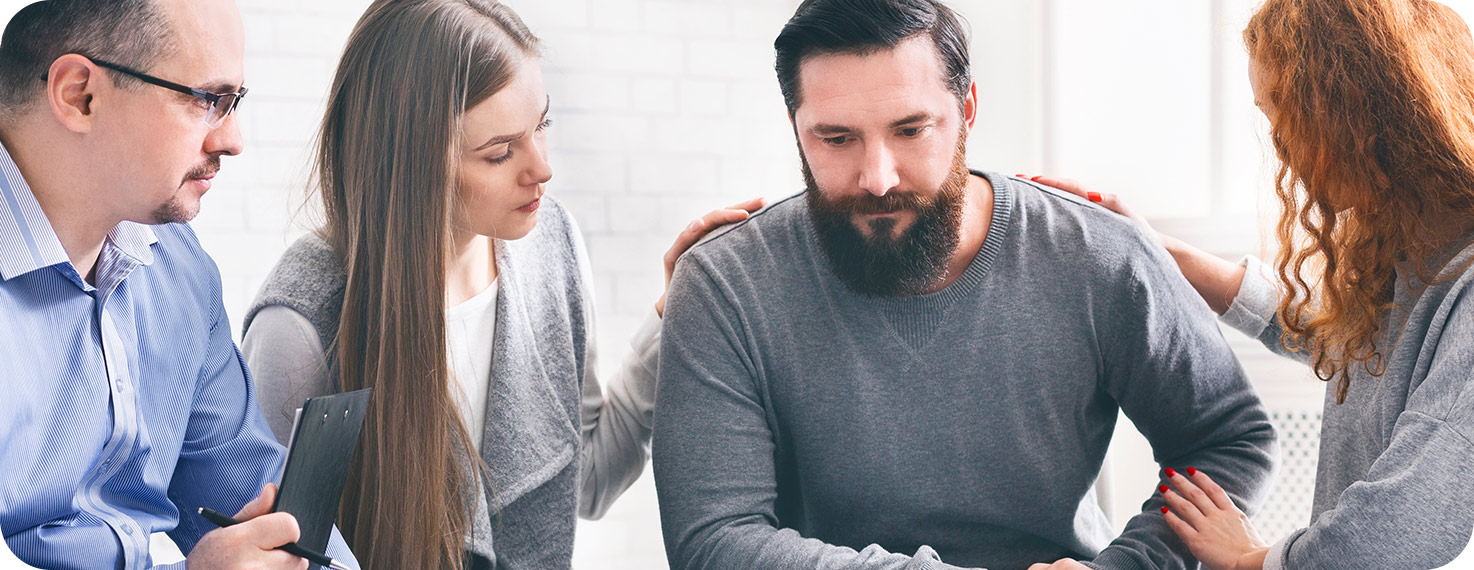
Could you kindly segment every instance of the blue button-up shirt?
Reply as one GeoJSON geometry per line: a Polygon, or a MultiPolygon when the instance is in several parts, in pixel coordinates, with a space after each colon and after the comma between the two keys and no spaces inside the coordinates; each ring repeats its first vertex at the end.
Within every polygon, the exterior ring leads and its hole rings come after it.
{"type": "MultiPolygon", "coordinates": [[[[236,511],[279,475],[285,451],[274,439],[257,404],[252,383],[234,340],[222,303],[220,273],[187,224],[151,226],[122,222],[109,233],[96,266],[96,288],[79,275],[8,151],[0,145],[0,525],[9,548],[23,561],[42,568],[150,568],[149,534],[165,531],[185,554],[213,527],[194,512],[202,506],[229,514],[236,511]]],[[[336,530],[327,554],[356,566],[336,530]]]]}

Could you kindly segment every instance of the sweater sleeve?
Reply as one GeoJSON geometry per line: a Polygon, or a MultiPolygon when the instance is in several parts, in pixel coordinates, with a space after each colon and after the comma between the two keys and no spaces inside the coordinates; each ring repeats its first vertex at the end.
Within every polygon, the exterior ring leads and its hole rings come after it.
{"type": "Polygon", "coordinates": [[[305,399],[337,393],[336,382],[329,374],[324,350],[315,329],[305,316],[285,306],[273,305],[260,309],[242,338],[242,352],[256,383],[259,403],[277,441],[285,446],[289,442],[296,409],[300,408],[305,399]]]}
{"type": "Polygon", "coordinates": [[[583,445],[581,461],[583,466],[579,507],[580,517],[592,520],[602,517],[618,497],[641,476],[649,453],[649,444],[653,428],[656,376],[659,354],[661,320],[652,311],[631,340],[631,349],[607,387],[607,393],[601,390],[595,369],[596,350],[592,334],[588,343],[588,359],[582,396],[583,445]]]}
{"type": "Polygon", "coordinates": [[[586,330],[585,359],[581,399],[581,476],[579,498],[579,516],[591,520],[601,518],[620,495],[639,478],[649,457],[649,447],[653,424],[656,376],[659,354],[661,323],[653,308],[631,340],[631,350],[625,357],[615,376],[602,386],[598,372],[597,330],[595,324],[592,270],[576,222],[569,216],[571,240],[583,285],[586,330]]]}
{"type": "Polygon", "coordinates": [[[802,536],[793,529],[780,528],[775,511],[777,488],[774,453],[776,443],[759,385],[757,361],[736,304],[720,290],[701,265],[702,259],[688,253],[678,264],[668,295],[660,363],[653,459],[666,549],[672,569],[741,570],[760,568],[767,570],[911,570],[956,568],[941,562],[935,552],[924,545],[912,556],[887,552],[875,544],[858,551],[802,536]]]}
{"type": "Polygon", "coordinates": [[[1220,318],[1223,323],[1258,341],[1271,351],[1279,355],[1308,364],[1310,355],[1305,351],[1288,351],[1281,342],[1283,330],[1276,313],[1280,298],[1280,293],[1266,266],[1255,256],[1247,255],[1239,263],[1245,267],[1245,273],[1239,290],[1229,308],[1220,318]]]}
{"type": "MultiPolygon", "coordinates": [[[[1102,355],[1102,381],[1106,390],[1152,446],[1154,458],[1164,468],[1198,468],[1213,477],[1242,509],[1252,514],[1265,498],[1272,478],[1277,447],[1274,431],[1265,410],[1219,330],[1211,312],[1165,256],[1154,247],[1130,252],[1127,277],[1114,283],[1113,302],[1096,318],[1102,355]]],[[[1195,568],[1197,563],[1166,524],[1159,509],[1166,504],[1154,488],[1120,489],[1118,493],[1136,493],[1144,499],[1143,511],[1129,520],[1122,534],[1090,563],[1099,568],[1195,568]]]]}
{"type": "MultiPolygon", "coordinates": [[[[1413,382],[1405,409],[1397,416],[1384,451],[1374,460],[1365,476],[1342,491],[1333,508],[1322,512],[1310,525],[1271,547],[1264,569],[1377,568],[1442,568],[1469,546],[1474,520],[1474,480],[1465,473],[1474,459],[1474,350],[1474,299],[1463,299],[1451,310],[1441,325],[1428,332],[1422,352],[1428,369],[1420,382],[1413,382]]],[[[1322,464],[1335,461],[1335,457],[1321,456],[1322,464]]],[[[1362,377],[1360,381],[1377,382],[1385,379],[1362,377]]],[[[1341,405],[1359,405],[1353,400],[1341,405]]]]}

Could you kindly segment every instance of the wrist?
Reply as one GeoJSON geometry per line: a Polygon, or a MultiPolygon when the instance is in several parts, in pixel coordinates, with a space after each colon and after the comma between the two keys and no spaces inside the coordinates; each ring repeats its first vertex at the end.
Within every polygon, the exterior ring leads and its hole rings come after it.
{"type": "Polygon", "coordinates": [[[1243,554],[1235,563],[1232,570],[1262,570],[1264,565],[1265,558],[1269,551],[1269,547],[1260,547],[1243,554]]]}

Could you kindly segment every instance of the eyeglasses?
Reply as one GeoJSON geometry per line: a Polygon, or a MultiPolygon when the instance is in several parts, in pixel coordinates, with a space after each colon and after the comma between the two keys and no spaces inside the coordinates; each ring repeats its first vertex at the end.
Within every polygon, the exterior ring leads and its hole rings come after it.
{"type": "MultiPolygon", "coordinates": [[[[169,81],[120,65],[94,58],[88,58],[95,64],[127,75],[144,82],[197,98],[209,104],[204,121],[207,127],[214,129],[219,127],[227,117],[233,113],[248,90],[246,87],[240,87],[239,91],[231,93],[215,93],[169,81]]],[[[43,74],[42,79],[47,79],[43,74]]]]}

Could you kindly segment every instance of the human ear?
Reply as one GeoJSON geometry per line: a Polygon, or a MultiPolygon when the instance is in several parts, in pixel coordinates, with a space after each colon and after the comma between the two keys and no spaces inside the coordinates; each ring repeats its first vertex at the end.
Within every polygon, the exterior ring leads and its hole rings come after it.
{"type": "Polygon", "coordinates": [[[977,85],[975,81],[970,83],[967,96],[964,100],[963,111],[963,119],[966,126],[969,131],[972,129],[977,115],[977,109],[978,105],[977,98],[977,85]]]}
{"type": "Polygon", "coordinates": [[[48,71],[44,96],[53,116],[68,130],[78,133],[90,132],[95,118],[95,108],[96,82],[102,71],[84,57],[76,54],[67,54],[58,58],[53,62],[48,71]]]}

